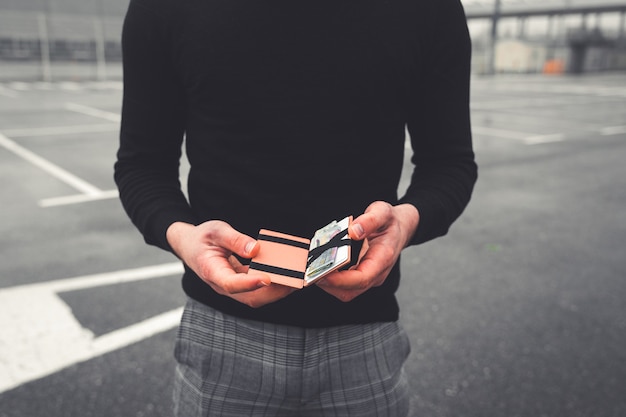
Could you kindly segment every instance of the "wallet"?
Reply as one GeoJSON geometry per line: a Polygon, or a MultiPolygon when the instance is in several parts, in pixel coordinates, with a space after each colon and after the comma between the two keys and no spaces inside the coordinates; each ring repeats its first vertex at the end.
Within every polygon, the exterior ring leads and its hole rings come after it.
{"type": "Polygon", "coordinates": [[[332,272],[350,265],[352,240],[348,237],[348,228],[353,219],[351,215],[339,221],[333,221],[322,228],[317,230],[312,238],[308,239],[279,232],[263,229],[259,231],[258,239],[260,246],[258,254],[251,260],[250,269],[264,272],[270,276],[272,283],[285,285],[299,289],[310,285],[332,272]]]}

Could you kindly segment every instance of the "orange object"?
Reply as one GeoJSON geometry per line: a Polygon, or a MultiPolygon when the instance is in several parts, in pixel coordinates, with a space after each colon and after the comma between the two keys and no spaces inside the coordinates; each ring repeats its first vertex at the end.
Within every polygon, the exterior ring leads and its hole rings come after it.
{"type": "Polygon", "coordinates": [[[564,64],[562,60],[556,59],[552,59],[554,60],[549,60],[545,62],[543,69],[543,73],[546,74],[562,74],[564,71],[564,64]]]}
{"type": "Polygon", "coordinates": [[[260,242],[260,248],[257,256],[253,258],[250,265],[250,269],[261,271],[269,275],[273,283],[277,283],[301,289],[304,285],[304,278],[309,250],[310,240],[303,238],[263,229],[261,229],[258,238],[260,242]]]}
{"type": "Polygon", "coordinates": [[[249,269],[259,271],[269,275],[272,282],[300,289],[313,283],[331,272],[341,268],[350,263],[351,255],[351,241],[347,233],[348,227],[352,220],[352,215],[338,222],[333,222],[316,232],[313,240],[265,229],[259,231],[258,239],[260,246],[258,254],[251,261],[249,269]],[[326,240],[319,241],[319,233],[323,233],[330,226],[334,234],[326,240]],[[330,254],[327,259],[323,256],[330,254]]]}

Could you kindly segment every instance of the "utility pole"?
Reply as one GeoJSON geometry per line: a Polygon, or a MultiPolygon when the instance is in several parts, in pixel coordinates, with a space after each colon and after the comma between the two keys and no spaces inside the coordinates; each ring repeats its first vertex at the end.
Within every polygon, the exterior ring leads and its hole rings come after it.
{"type": "Polygon", "coordinates": [[[96,0],[96,16],[94,19],[94,29],[96,52],[96,69],[98,81],[105,81],[107,77],[106,72],[106,54],[105,47],[106,49],[105,30],[105,15],[102,0],[96,0]]]}
{"type": "Polygon", "coordinates": [[[494,0],[494,8],[492,16],[492,21],[490,37],[490,46],[488,67],[487,72],[491,75],[495,74],[495,60],[497,37],[497,32],[498,24],[500,17],[501,4],[501,0],[494,0]]]}
{"type": "Polygon", "coordinates": [[[40,55],[42,70],[42,81],[47,82],[53,81],[52,80],[50,49],[49,19],[51,12],[51,8],[48,0],[44,0],[43,7],[44,5],[44,13],[38,14],[38,26],[40,49],[40,55]]]}

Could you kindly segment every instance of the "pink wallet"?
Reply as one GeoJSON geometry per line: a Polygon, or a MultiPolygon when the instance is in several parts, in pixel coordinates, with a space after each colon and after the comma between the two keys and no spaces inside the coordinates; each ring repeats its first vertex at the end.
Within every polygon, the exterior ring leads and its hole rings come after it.
{"type": "Polygon", "coordinates": [[[260,271],[269,275],[273,283],[285,285],[299,289],[310,285],[332,272],[350,264],[351,258],[351,240],[348,235],[348,227],[352,221],[352,215],[338,221],[334,221],[318,230],[312,238],[308,239],[279,232],[263,229],[259,231],[258,240],[260,244],[260,249],[257,255],[251,260],[250,269],[260,271]]]}

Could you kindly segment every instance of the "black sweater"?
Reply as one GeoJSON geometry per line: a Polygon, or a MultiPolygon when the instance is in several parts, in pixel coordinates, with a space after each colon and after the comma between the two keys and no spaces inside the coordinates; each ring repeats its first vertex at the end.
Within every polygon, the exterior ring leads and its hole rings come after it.
{"type": "MultiPolygon", "coordinates": [[[[148,243],[171,250],[164,235],[168,226],[177,220],[197,224],[210,219],[224,220],[243,233],[255,237],[261,227],[309,238],[318,227],[350,214],[357,216],[374,200],[414,203],[422,217],[412,244],[418,244],[444,234],[468,203],[476,176],[469,117],[470,42],[463,9],[457,0],[131,0],[123,31],[124,91],[120,146],[114,174],[125,209],[148,243]],[[405,150],[405,128],[410,134],[415,168],[409,190],[400,200],[396,194],[405,150]],[[191,167],[188,182],[188,202],[181,190],[178,173],[183,137],[191,167]]],[[[245,318],[308,327],[397,320],[398,308],[394,294],[400,281],[397,265],[384,284],[345,304],[314,286],[296,292],[284,299],[256,310],[216,293],[188,269],[182,279],[187,295],[227,313],[245,318]]]]}

